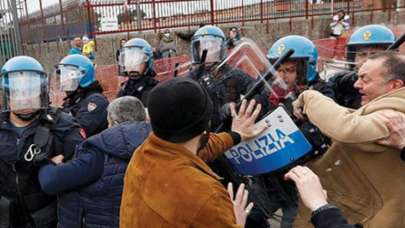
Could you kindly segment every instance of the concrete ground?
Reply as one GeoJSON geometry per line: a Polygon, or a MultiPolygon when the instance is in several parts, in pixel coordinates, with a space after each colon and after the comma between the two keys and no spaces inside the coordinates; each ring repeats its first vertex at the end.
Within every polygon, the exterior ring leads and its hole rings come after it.
{"type": "Polygon", "coordinates": [[[281,210],[279,210],[274,214],[276,215],[272,218],[268,220],[270,224],[270,227],[273,228],[280,228],[280,223],[282,214],[281,210]]]}

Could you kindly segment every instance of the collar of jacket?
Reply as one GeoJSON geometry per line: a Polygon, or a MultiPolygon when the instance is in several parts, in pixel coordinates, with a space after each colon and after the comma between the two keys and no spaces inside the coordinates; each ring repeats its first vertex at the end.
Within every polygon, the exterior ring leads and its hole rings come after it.
{"type": "Polygon", "coordinates": [[[175,155],[181,156],[183,159],[188,160],[193,163],[196,167],[205,173],[218,180],[222,180],[224,178],[222,178],[213,172],[209,166],[199,157],[195,154],[194,154],[186,148],[178,144],[167,141],[162,139],[158,137],[153,133],[151,133],[149,137],[150,143],[161,148],[164,148],[164,151],[160,149],[161,153],[169,153],[175,155]]]}
{"type": "Polygon", "coordinates": [[[63,98],[64,102],[64,104],[62,104],[63,107],[77,104],[82,100],[91,95],[91,94],[98,93],[102,94],[103,93],[103,89],[97,80],[96,80],[89,86],[85,88],[79,88],[70,94],[63,98]]]}
{"type": "Polygon", "coordinates": [[[405,87],[401,87],[401,88],[391,91],[376,98],[356,110],[356,112],[364,114],[366,114],[370,113],[384,109],[389,109],[405,113],[405,107],[402,102],[405,97],[405,87]]]}

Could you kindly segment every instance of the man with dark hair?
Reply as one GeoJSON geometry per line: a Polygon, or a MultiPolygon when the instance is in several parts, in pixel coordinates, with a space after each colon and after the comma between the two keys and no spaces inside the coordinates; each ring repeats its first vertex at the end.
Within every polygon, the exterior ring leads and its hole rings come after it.
{"type": "Polygon", "coordinates": [[[349,65],[349,71],[346,70],[338,72],[331,77],[328,82],[334,91],[335,95],[334,99],[340,105],[351,108],[360,108],[360,95],[353,85],[358,78],[358,71],[362,65],[368,58],[372,54],[385,51],[388,47],[394,43],[396,39],[394,34],[387,26],[374,24],[361,27],[353,33],[347,43],[346,60],[353,63],[349,65]]]}
{"type": "Polygon", "coordinates": [[[367,59],[370,60],[375,60],[382,59],[383,61],[383,66],[385,67],[386,71],[385,79],[388,81],[390,80],[397,79],[401,80],[405,82],[405,64],[404,66],[405,57],[404,55],[399,53],[395,51],[385,51],[387,52],[382,52],[372,55],[367,59]]]}
{"type": "Polygon", "coordinates": [[[403,119],[405,111],[405,84],[404,80],[405,72],[405,56],[398,53],[387,52],[371,56],[359,69],[359,77],[354,86],[359,92],[361,96],[361,107],[355,111],[338,105],[330,99],[315,91],[304,91],[294,103],[294,113],[298,118],[303,118],[303,113],[307,115],[308,119],[324,133],[332,139],[332,145],[322,158],[313,162],[310,166],[320,177],[331,201],[342,209],[348,217],[350,222],[362,224],[372,228],[383,227],[390,228],[405,227],[405,221],[403,217],[405,209],[405,194],[405,167],[400,158],[400,149],[377,144],[391,135],[392,128],[386,122],[387,116],[396,116],[403,119]],[[387,175],[388,170],[394,175],[387,175]]]}
{"type": "Polygon", "coordinates": [[[226,46],[228,49],[232,49],[233,48],[239,44],[241,40],[240,32],[238,28],[235,26],[234,26],[230,28],[229,31],[228,37],[226,41],[226,46]]]}
{"type": "Polygon", "coordinates": [[[70,55],[75,54],[82,54],[82,42],[81,37],[75,37],[72,43],[73,44],[71,49],[70,49],[68,54],[70,55]]]}
{"type": "Polygon", "coordinates": [[[248,105],[246,100],[243,101],[238,114],[233,105],[231,109],[233,120],[231,133],[209,134],[210,124],[210,118],[213,112],[213,104],[206,90],[197,82],[189,78],[176,78],[157,85],[151,92],[149,96],[148,109],[153,132],[136,152],[129,165],[125,177],[123,195],[120,214],[120,228],[146,227],[243,227],[247,216],[253,205],[247,206],[247,192],[242,185],[239,189],[236,199],[233,201],[232,187],[229,186],[229,196],[220,182],[220,177],[213,172],[205,162],[213,159],[240,142],[256,136],[265,130],[267,126],[255,126],[254,122],[260,112],[261,106],[252,101],[248,105]]]}

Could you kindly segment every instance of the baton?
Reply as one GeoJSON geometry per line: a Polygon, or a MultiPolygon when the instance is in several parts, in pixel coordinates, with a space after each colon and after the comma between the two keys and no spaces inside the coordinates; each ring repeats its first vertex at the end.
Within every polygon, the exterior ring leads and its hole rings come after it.
{"type": "Polygon", "coordinates": [[[397,40],[386,49],[387,50],[394,50],[400,47],[405,40],[405,33],[403,34],[402,34],[398,40],[397,40]]]}
{"type": "MultiPolygon", "coordinates": [[[[251,99],[262,90],[265,84],[268,81],[274,77],[272,71],[269,71],[262,79],[255,83],[255,84],[246,94],[243,99],[249,100],[251,99]]],[[[273,65],[273,69],[276,70],[288,59],[293,55],[294,51],[293,49],[289,49],[289,50],[279,57],[273,65]]],[[[225,121],[220,124],[215,130],[215,132],[218,132],[222,130],[226,124],[229,124],[230,118],[230,114],[225,120],[225,121]]],[[[236,109],[239,109],[240,106],[242,101],[241,101],[236,104],[236,109]]]]}

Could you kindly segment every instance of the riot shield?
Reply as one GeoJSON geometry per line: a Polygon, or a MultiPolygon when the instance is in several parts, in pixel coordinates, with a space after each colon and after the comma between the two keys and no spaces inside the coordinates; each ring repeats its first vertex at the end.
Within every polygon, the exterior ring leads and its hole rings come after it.
{"type": "Polygon", "coordinates": [[[281,106],[256,124],[263,124],[266,122],[270,124],[270,126],[267,130],[257,137],[251,140],[239,144],[227,151],[225,155],[242,175],[251,176],[268,173],[285,167],[289,165],[311,151],[312,147],[304,135],[298,128],[293,121],[281,106]]]}
{"type": "MultiPolygon", "coordinates": [[[[284,96],[288,93],[288,86],[277,74],[272,65],[266,57],[264,53],[265,51],[258,47],[255,42],[247,38],[242,38],[240,43],[230,51],[224,61],[216,65],[212,72],[214,82],[215,81],[225,80],[236,75],[249,78],[248,80],[256,82],[263,82],[264,86],[259,90],[253,91],[255,94],[249,94],[249,99],[259,94],[264,97],[273,96],[277,97],[284,96]]],[[[241,98],[245,98],[248,92],[254,85],[252,82],[249,89],[244,92],[246,92],[241,98]]]]}
{"type": "MultiPolygon", "coordinates": [[[[307,142],[305,138],[292,121],[288,115],[284,110],[280,120],[279,115],[283,108],[278,109],[278,111],[268,116],[264,114],[260,124],[265,121],[272,119],[274,126],[280,127],[270,129],[264,134],[249,142],[243,142],[241,147],[233,148],[218,160],[221,170],[225,169],[225,176],[219,172],[227,181],[231,181],[235,183],[246,182],[250,182],[251,199],[256,205],[254,212],[255,216],[249,216],[247,224],[251,223],[248,221],[257,220],[251,224],[261,223],[269,218],[274,217],[274,212],[280,208],[279,203],[284,204],[295,204],[297,195],[293,186],[285,185],[280,170],[287,167],[306,154],[311,149],[311,145],[307,142]],[[244,159],[250,160],[241,165],[244,159]],[[291,142],[302,142],[300,145],[291,142]],[[287,123],[287,119],[289,124],[283,124],[279,122],[287,123]]],[[[251,39],[242,38],[241,42],[228,53],[226,58],[220,63],[214,66],[210,73],[211,78],[203,78],[204,82],[211,80],[213,81],[206,85],[214,85],[233,77],[239,77],[247,79],[241,81],[250,81],[250,88],[246,88],[245,92],[239,99],[246,98],[250,99],[259,97],[264,98],[265,102],[269,102],[270,97],[281,98],[288,96],[289,89],[284,80],[279,77],[276,71],[265,55],[265,50],[260,49],[251,39]],[[258,89],[254,89],[259,84],[258,89]]],[[[250,225],[246,227],[258,227],[250,225]]]]}
{"type": "Polygon", "coordinates": [[[343,71],[350,71],[355,64],[354,62],[338,60],[333,59],[331,60],[326,60],[324,61],[322,66],[322,70],[319,74],[320,77],[325,81],[327,81],[337,73],[343,71]]]}
{"type": "MultiPolygon", "coordinates": [[[[237,74],[241,74],[258,82],[260,81],[264,82],[263,90],[255,91],[266,98],[270,107],[268,110],[270,114],[264,115],[258,124],[269,121],[271,126],[266,132],[252,140],[245,142],[239,144],[225,153],[226,158],[238,175],[251,179],[253,184],[249,187],[252,192],[251,198],[257,206],[256,212],[263,215],[268,218],[273,217],[276,210],[282,208],[283,212],[282,221],[289,219],[293,221],[294,215],[288,216],[287,209],[293,211],[297,211],[297,194],[294,186],[290,183],[286,183],[283,178],[285,171],[295,165],[303,162],[312,152],[312,146],[307,139],[305,135],[294,122],[285,109],[279,106],[282,101],[291,100],[295,100],[297,93],[297,84],[289,85],[281,76],[277,71],[277,66],[273,67],[260,48],[252,41],[248,39],[242,39],[241,43],[230,51],[227,57],[224,61],[217,65],[213,72],[213,78],[217,81],[232,77],[237,74]]],[[[283,55],[289,52],[289,50],[281,50],[283,55]]],[[[244,96],[250,98],[251,96],[248,91],[244,96]]],[[[304,70],[304,67],[297,67],[300,69],[304,70]]]]}

